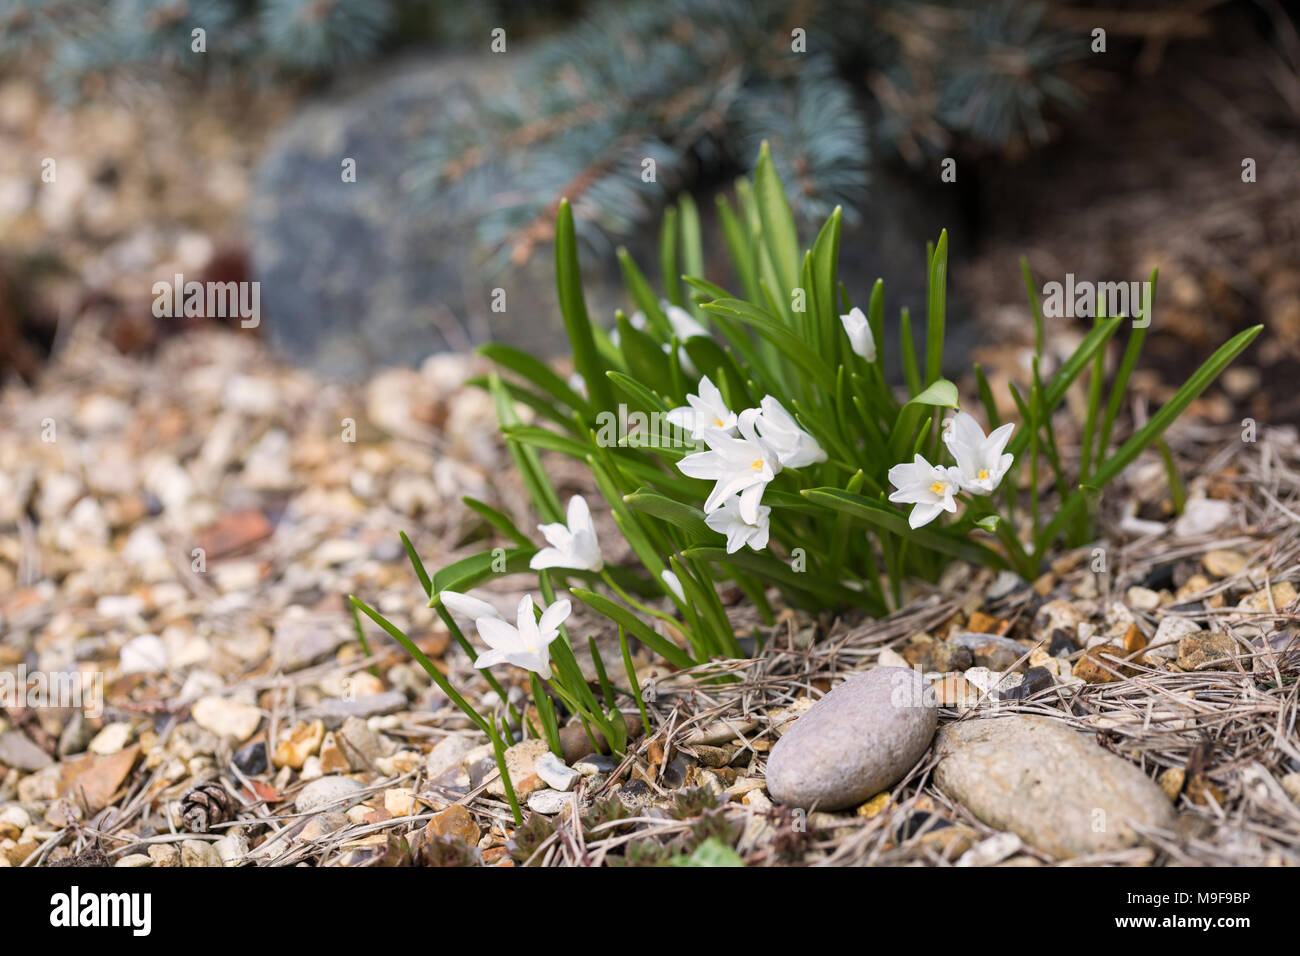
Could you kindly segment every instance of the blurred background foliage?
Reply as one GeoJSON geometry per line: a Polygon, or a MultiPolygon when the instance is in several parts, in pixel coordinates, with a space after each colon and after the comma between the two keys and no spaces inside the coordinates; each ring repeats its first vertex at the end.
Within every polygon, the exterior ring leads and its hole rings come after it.
{"type": "MultiPolygon", "coordinates": [[[[538,321],[501,320],[509,334],[534,326],[540,340],[557,340],[542,318],[553,297],[546,250],[559,196],[571,198],[587,265],[596,267],[589,291],[606,320],[614,308],[595,294],[619,275],[611,250],[625,244],[649,267],[662,212],[687,192],[696,198],[707,239],[717,235],[712,202],[749,170],[759,139],[768,139],[793,206],[808,224],[845,205],[844,273],[850,285],[886,277],[889,309],[920,304],[925,282],[912,266],[941,226],[952,237],[954,336],[968,315],[981,343],[1012,342],[1028,327],[1017,259],[1026,254],[1037,276],[1139,277],[1161,267],[1161,320],[1149,348],[1178,377],[1195,356],[1249,323],[1269,324],[1260,359],[1279,383],[1300,374],[1300,135],[1300,39],[1294,7],[1275,0],[982,0],[547,0],[0,0],[0,132],[13,147],[0,152],[0,357],[45,353],[68,317],[104,314],[121,348],[148,347],[163,335],[142,294],[155,276],[183,270],[222,280],[263,277],[270,330],[300,330],[303,344],[340,336],[340,350],[356,352],[355,331],[402,342],[403,359],[418,360],[424,335],[434,350],[496,334],[483,290],[511,281],[538,321]],[[339,155],[356,155],[364,172],[356,188],[337,190],[339,155]],[[59,190],[41,187],[40,159],[59,156],[59,190]],[[1258,182],[1241,182],[1242,157],[1259,162],[1258,182]],[[957,183],[939,180],[942,158],[957,159],[957,183]],[[494,29],[506,30],[509,56],[491,53],[494,29]],[[191,30],[205,27],[206,54],[191,54],[191,30]],[[1107,28],[1105,53],[1092,49],[1097,25],[1107,28]],[[639,178],[644,159],[655,159],[655,182],[639,178]],[[410,314],[401,327],[373,320],[410,314]]],[[[1015,357],[982,356],[986,366],[1014,379],[1015,357]]]]}
{"type": "Polygon", "coordinates": [[[324,82],[344,68],[384,59],[400,49],[424,45],[481,48],[494,28],[503,27],[511,45],[536,41],[510,92],[479,103],[460,124],[431,137],[412,182],[420,189],[497,190],[499,179],[480,172],[494,156],[527,156],[517,167],[517,188],[481,220],[481,239],[493,247],[513,236],[516,258],[528,249],[530,224],[551,219],[556,199],[568,189],[587,240],[627,237],[656,218],[673,192],[748,172],[759,140],[770,139],[797,214],[812,222],[842,203],[852,222],[868,184],[872,148],[917,164],[959,144],[976,151],[1015,151],[1049,138],[1051,112],[1083,103],[1068,70],[1087,50],[1086,34],[1046,23],[1046,5],[1022,0],[958,0],[949,3],[756,0],[651,0],[531,4],[513,0],[467,3],[364,0],[5,0],[0,18],[3,53],[45,51],[45,81],[64,98],[77,98],[124,74],[157,79],[159,66],[205,83],[324,82]],[[629,180],[625,170],[647,157],[655,160],[658,195],[629,180]],[[192,28],[206,29],[207,56],[190,56],[192,28]]]}

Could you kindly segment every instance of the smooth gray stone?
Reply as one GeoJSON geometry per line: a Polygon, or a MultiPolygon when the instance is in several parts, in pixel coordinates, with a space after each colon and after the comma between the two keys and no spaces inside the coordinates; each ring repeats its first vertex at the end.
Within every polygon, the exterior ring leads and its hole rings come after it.
{"type": "Polygon", "coordinates": [[[275,664],[286,672],[296,671],[321,661],[333,653],[352,636],[348,632],[345,619],[338,615],[314,614],[286,617],[276,626],[272,650],[275,664]]]}
{"type": "Polygon", "coordinates": [[[963,632],[949,637],[950,643],[966,647],[972,652],[975,665],[1001,671],[1009,668],[1022,657],[1028,654],[1030,649],[1007,637],[993,634],[970,632],[963,632]]]}
{"type": "Polygon", "coordinates": [[[1171,828],[1176,815],[1166,795],[1138,767],[1098,746],[1091,737],[1046,717],[1016,715],[947,724],[939,733],[935,745],[941,757],[934,776],[937,786],[994,829],[1013,832],[1027,843],[1060,859],[1120,849],[1138,843],[1139,836],[1132,826],[1171,828]]]}
{"type": "Polygon", "coordinates": [[[405,695],[399,691],[386,691],[378,694],[361,695],[352,699],[340,698],[325,698],[317,706],[304,710],[304,716],[308,719],[320,719],[330,730],[341,725],[350,717],[363,718],[391,714],[408,709],[410,705],[405,695]]]}
{"type": "Polygon", "coordinates": [[[0,735],[0,763],[18,770],[29,772],[37,771],[53,763],[51,756],[33,742],[21,731],[11,730],[0,735]]]}
{"type": "Polygon", "coordinates": [[[336,775],[332,775],[315,779],[306,785],[295,797],[295,809],[302,814],[329,805],[328,810],[341,812],[347,809],[350,803],[338,802],[365,789],[362,784],[352,779],[336,775]]]}
{"type": "Polygon", "coordinates": [[[846,680],[796,720],[774,746],[767,764],[767,788],[773,799],[786,805],[830,811],[858,804],[900,780],[925,752],[937,729],[937,706],[934,692],[919,673],[907,668],[879,667],[846,680]]]}

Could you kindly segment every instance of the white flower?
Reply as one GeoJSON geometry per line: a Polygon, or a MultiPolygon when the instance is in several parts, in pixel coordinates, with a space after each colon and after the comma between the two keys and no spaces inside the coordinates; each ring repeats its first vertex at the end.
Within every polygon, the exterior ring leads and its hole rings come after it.
{"type": "Polygon", "coordinates": [[[535,615],[532,595],[525,595],[518,605],[516,626],[512,626],[500,617],[480,617],[475,622],[478,632],[490,649],[478,655],[475,667],[485,668],[501,663],[509,663],[536,673],[544,679],[551,678],[549,646],[559,635],[558,628],[570,614],[571,606],[568,600],[559,600],[544,610],[539,621],[535,615]]]}
{"type": "Polygon", "coordinates": [[[782,466],[775,453],[756,433],[751,409],[738,417],[737,425],[742,437],[733,437],[719,429],[706,429],[703,438],[709,450],[686,456],[678,462],[678,469],[690,477],[715,480],[716,484],[705,502],[704,511],[710,513],[721,507],[726,499],[738,494],[740,513],[748,521],[755,523],[764,488],[781,470],[782,466]]]}
{"type": "Polygon", "coordinates": [[[942,511],[955,512],[957,507],[953,496],[958,489],[958,469],[931,465],[920,454],[916,454],[913,463],[898,464],[888,471],[888,480],[899,489],[889,496],[889,501],[916,504],[909,516],[909,526],[914,529],[929,523],[942,511]]]}
{"type": "Polygon", "coordinates": [[[868,362],[874,362],[877,357],[876,346],[869,322],[860,308],[854,306],[849,313],[839,316],[853,351],[868,362]]]}
{"type": "Polygon", "coordinates": [[[686,603],[686,596],[682,585],[677,575],[671,570],[666,569],[661,572],[661,578],[664,583],[669,589],[682,603],[686,603]]]}
{"type": "Polygon", "coordinates": [[[555,567],[598,572],[603,568],[603,556],[597,540],[588,505],[582,495],[575,495],[568,501],[567,524],[555,523],[537,526],[551,547],[541,549],[530,559],[530,569],[542,569],[555,567]]]}
{"type": "Polygon", "coordinates": [[[755,520],[751,522],[745,520],[741,512],[741,500],[734,496],[727,499],[720,509],[706,516],[705,522],[711,529],[725,535],[727,540],[726,549],[728,554],[736,552],[747,544],[755,551],[761,551],[766,547],[769,537],[769,518],[771,509],[768,505],[758,507],[755,520]]]}
{"type": "Polygon", "coordinates": [[[755,419],[759,435],[775,451],[782,466],[794,468],[825,461],[828,456],[814,438],[802,429],[776,398],[769,395],[763,398],[755,419]]]}
{"type": "Polygon", "coordinates": [[[977,494],[988,494],[994,491],[1014,460],[1014,455],[1003,453],[1014,429],[1012,422],[1002,425],[986,437],[976,420],[968,413],[958,412],[945,432],[944,440],[956,463],[960,486],[965,490],[977,494]]]}
{"type": "Polygon", "coordinates": [[[706,429],[715,428],[731,434],[735,433],[737,417],[726,405],[720,391],[705,375],[700,381],[696,395],[687,395],[688,405],[672,409],[667,413],[667,421],[674,426],[690,431],[692,439],[697,441],[702,439],[706,429]]]}
{"type": "Polygon", "coordinates": [[[708,336],[708,332],[689,312],[682,308],[662,300],[661,306],[677,338],[683,342],[692,337],[699,336],[708,336]]]}
{"type": "Polygon", "coordinates": [[[452,613],[471,620],[476,620],[483,617],[491,617],[502,618],[500,612],[492,605],[485,601],[457,592],[449,590],[443,590],[438,595],[440,603],[452,613]]]}

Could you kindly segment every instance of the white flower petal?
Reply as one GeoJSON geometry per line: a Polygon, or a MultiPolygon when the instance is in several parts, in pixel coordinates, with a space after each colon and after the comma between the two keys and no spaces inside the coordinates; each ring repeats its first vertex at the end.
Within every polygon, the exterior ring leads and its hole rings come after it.
{"type": "Polygon", "coordinates": [[[580,530],[594,531],[590,510],[584,497],[580,495],[575,495],[570,498],[567,511],[567,521],[569,532],[576,535],[580,530]]]}
{"type": "Polygon", "coordinates": [[[478,653],[474,667],[484,669],[502,663],[506,662],[506,652],[503,650],[492,649],[478,653]]]}
{"type": "Polygon", "coordinates": [[[942,504],[922,503],[917,503],[909,516],[909,524],[912,529],[921,527],[931,522],[944,510],[942,504]]]}
{"type": "Polygon", "coordinates": [[[540,549],[530,560],[529,565],[530,569],[539,570],[550,568],[569,568],[569,557],[567,553],[553,547],[540,549]]]}
{"type": "Polygon", "coordinates": [[[537,526],[551,547],[542,549],[530,559],[530,568],[537,570],[553,567],[597,571],[603,567],[603,558],[596,536],[588,504],[581,495],[573,495],[568,504],[567,515],[568,525],[558,522],[537,526]]]}
{"type": "Polygon", "coordinates": [[[442,590],[438,596],[440,602],[453,614],[472,620],[482,617],[491,617],[502,618],[501,614],[494,606],[487,602],[452,590],[442,590]]]}
{"type": "Polygon", "coordinates": [[[557,629],[567,618],[571,611],[571,602],[566,599],[560,599],[545,609],[538,623],[538,628],[543,633],[557,629]]]}
{"type": "Polygon", "coordinates": [[[519,645],[519,632],[506,621],[500,618],[483,617],[476,620],[475,624],[479,635],[490,648],[506,650],[519,645]]]}
{"type": "Polygon", "coordinates": [[[847,314],[841,315],[840,318],[853,351],[868,362],[874,362],[878,356],[873,334],[868,320],[860,308],[855,307],[847,314]]]}
{"type": "Polygon", "coordinates": [[[534,612],[534,603],[531,595],[526,594],[521,597],[517,609],[516,627],[522,638],[536,629],[536,618],[534,612]]]}
{"type": "Polygon", "coordinates": [[[568,547],[572,539],[572,535],[569,529],[562,523],[558,522],[538,525],[538,529],[543,535],[546,541],[555,548],[564,549],[568,547]]]}
{"type": "Polygon", "coordinates": [[[661,572],[661,579],[677,599],[683,603],[687,603],[684,589],[677,575],[671,570],[666,569],[661,572]]]}

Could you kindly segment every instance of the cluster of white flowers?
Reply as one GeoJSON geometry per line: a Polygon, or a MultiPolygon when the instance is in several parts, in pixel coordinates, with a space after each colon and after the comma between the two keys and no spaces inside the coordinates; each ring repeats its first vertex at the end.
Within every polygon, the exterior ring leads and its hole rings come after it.
{"type": "MultiPolygon", "coordinates": [[[[485,668],[501,663],[508,663],[536,673],[546,680],[551,677],[549,645],[559,636],[559,626],[570,616],[571,602],[563,598],[543,609],[539,619],[536,615],[532,595],[526,595],[519,601],[515,625],[511,626],[493,606],[485,601],[451,590],[442,590],[437,597],[451,613],[473,621],[478,633],[489,647],[477,657],[476,667],[485,668]]],[[[581,495],[575,495],[568,501],[567,524],[557,522],[538,526],[549,546],[539,550],[529,562],[532,569],[561,568],[598,572],[604,567],[603,555],[597,539],[588,504],[581,495]]]]}
{"type": "MultiPolygon", "coordinates": [[[[771,507],[761,504],[765,488],[785,468],[798,468],[827,461],[827,453],[774,396],[766,395],[756,407],[734,412],[727,405],[719,388],[705,375],[685,406],[669,410],[668,421],[707,446],[707,450],[686,456],[677,464],[682,474],[716,482],[703,506],[708,527],[725,536],[727,554],[748,546],[757,552],[767,548],[771,507]]],[[[890,469],[887,476],[896,489],[888,500],[915,505],[908,518],[912,529],[928,524],[943,512],[955,513],[958,491],[987,496],[996,489],[1015,457],[1004,452],[1015,426],[1007,423],[986,436],[972,415],[960,411],[945,427],[944,439],[956,466],[932,466],[922,455],[890,469]]],[[[446,589],[438,597],[450,612],[472,620],[489,649],[479,655],[476,666],[483,668],[506,662],[551,678],[549,648],[572,609],[569,600],[557,600],[538,616],[530,594],[520,600],[513,626],[488,602],[446,589]]],[[[605,565],[588,504],[581,495],[574,495],[568,502],[566,521],[537,525],[548,544],[529,560],[532,569],[560,568],[600,573],[605,565]]],[[[867,361],[876,361],[876,347],[867,318],[856,308],[840,318],[853,351],[867,361]]],[[[663,304],[676,333],[683,338],[706,333],[686,311],[663,304]]],[[[663,570],[662,582],[681,602],[686,600],[684,589],[674,572],[663,570]]],[[[632,324],[644,325],[644,317],[637,315],[632,324]]]]}
{"type": "Polygon", "coordinates": [[[915,529],[929,523],[942,512],[955,513],[957,505],[953,497],[960,491],[985,496],[994,491],[1014,460],[1014,456],[1003,452],[1014,429],[1014,424],[1004,424],[986,436],[976,420],[968,413],[958,412],[945,429],[944,440],[957,465],[946,467],[931,465],[921,454],[916,454],[912,463],[900,463],[889,470],[887,479],[898,489],[889,496],[889,501],[915,504],[909,516],[909,526],[915,529]]]}
{"type": "Polygon", "coordinates": [[[754,550],[762,550],[768,544],[770,507],[760,504],[766,485],[786,467],[797,468],[827,460],[826,453],[811,435],[804,431],[775,397],[765,395],[759,406],[736,413],[727,407],[719,389],[706,375],[700,381],[696,394],[687,396],[687,405],[669,411],[668,422],[690,432],[694,439],[703,441],[709,450],[685,456],[677,466],[687,476],[716,481],[704,504],[707,526],[727,537],[727,553],[735,553],[747,544],[754,550]]]}

